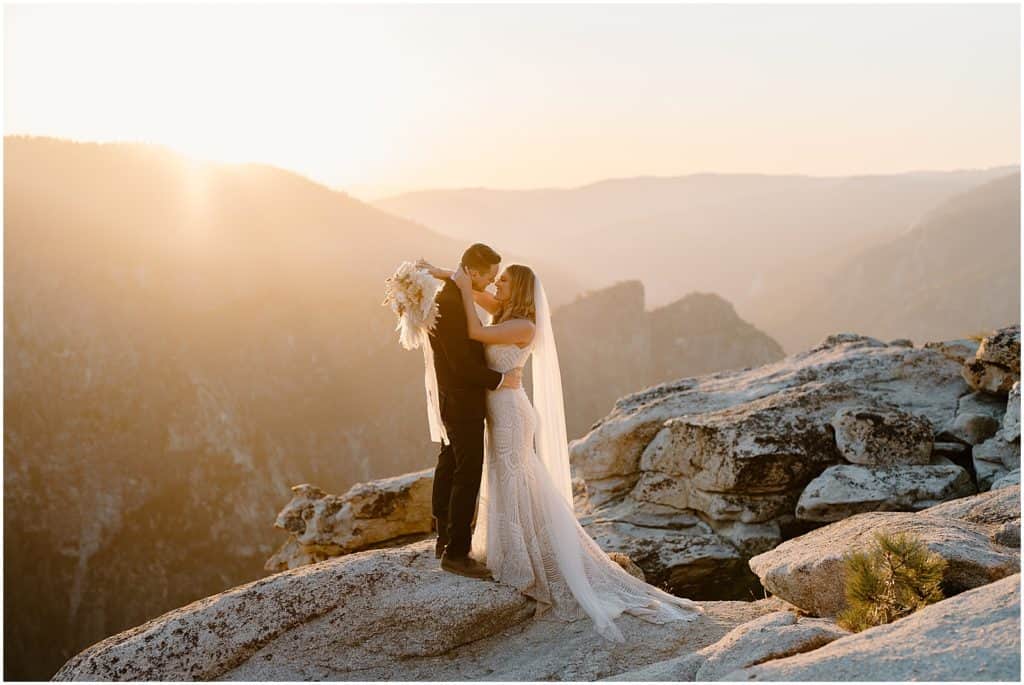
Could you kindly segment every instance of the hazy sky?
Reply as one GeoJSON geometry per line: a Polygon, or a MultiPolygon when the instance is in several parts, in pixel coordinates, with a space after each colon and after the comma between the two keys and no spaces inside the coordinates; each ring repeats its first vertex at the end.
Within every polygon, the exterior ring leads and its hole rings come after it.
{"type": "Polygon", "coordinates": [[[5,10],[5,134],[25,133],[88,140],[145,140],[164,143],[198,156],[231,161],[262,161],[289,168],[367,199],[408,189],[462,186],[516,187],[573,186],[609,177],[743,171],[829,175],[1018,164],[1020,147],[1020,23],[1018,6],[868,5],[481,6],[241,5],[6,5],[5,10]]]}

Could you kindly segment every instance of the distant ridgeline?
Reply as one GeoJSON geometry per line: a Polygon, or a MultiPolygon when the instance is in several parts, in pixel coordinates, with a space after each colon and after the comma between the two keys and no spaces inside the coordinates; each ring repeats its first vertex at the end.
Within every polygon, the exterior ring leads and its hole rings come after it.
{"type": "Polygon", "coordinates": [[[742,317],[777,340],[789,354],[808,348],[836,331],[852,331],[885,339],[939,340],[1019,321],[1020,167],[1015,165],[984,169],[825,177],[790,175],[696,173],[684,176],[611,179],[575,188],[519,190],[467,189],[412,192],[377,201],[376,206],[460,237],[470,236],[512,249],[543,247],[543,255],[598,286],[642,277],[649,306],[662,306],[691,291],[714,292],[731,302],[742,317]]]}
{"type": "Polygon", "coordinates": [[[724,370],[756,366],[781,359],[784,355],[782,348],[773,339],[738,317],[731,304],[712,293],[691,293],[671,304],[648,312],[644,307],[644,287],[639,281],[629,281],[583,296],[555,311],[553,325],[558,342],[566,406],[567,430],[571,439],[587,433],[593,423],[608,413],[617,399],[652,385],[674,379],[724,370]]]}

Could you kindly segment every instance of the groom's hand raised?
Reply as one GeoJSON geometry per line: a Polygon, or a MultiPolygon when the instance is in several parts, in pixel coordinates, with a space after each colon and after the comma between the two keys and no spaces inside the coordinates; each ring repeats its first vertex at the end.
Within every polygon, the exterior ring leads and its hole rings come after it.
{"type": "Polygon", "coordinates": [[[521,388],[522,368],[516,368],[511,371],[506,373],[503,378],[502,382],[498,389],[517,389],[521,388]]]}

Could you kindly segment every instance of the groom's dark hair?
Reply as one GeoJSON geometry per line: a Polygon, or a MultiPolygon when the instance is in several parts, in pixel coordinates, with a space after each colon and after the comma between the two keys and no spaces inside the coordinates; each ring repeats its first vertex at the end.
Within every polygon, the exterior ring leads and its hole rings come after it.
{"type": "Polygon", "coordinates": [[[472,268],[477,271],[487,271],[492,265],[501,263],[501,256],[487,245],[480,243],[475,243],[465,250],[461,259],[461,264],[468,269],[472,268]]]}

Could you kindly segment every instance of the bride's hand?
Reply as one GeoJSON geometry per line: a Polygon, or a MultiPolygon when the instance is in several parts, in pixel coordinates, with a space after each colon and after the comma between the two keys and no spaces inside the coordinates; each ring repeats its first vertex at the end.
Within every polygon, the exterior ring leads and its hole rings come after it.
{"type": "Polygon", "coordinates": [[[471,278],[462,266],[460,266],[451,277],[457,286],[464,290],[471,289],[472,285],[471,278]]]}

